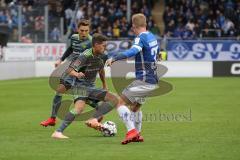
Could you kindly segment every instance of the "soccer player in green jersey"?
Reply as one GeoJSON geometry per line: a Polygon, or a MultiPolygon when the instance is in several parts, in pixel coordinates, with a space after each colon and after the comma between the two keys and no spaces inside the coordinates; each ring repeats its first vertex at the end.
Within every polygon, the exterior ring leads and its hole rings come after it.
{"type": "MultiPolygon", "coordinates": [[[[88,49],[92,47],[92,38],[89,34],[90,28],[90,24],[88,20],[81,20],[78,25],[78,34],[73,34],[71,37],[71,44],[68,48],[63,55],[60,60],[59,60],[55,63],[55,67],[57,67],[66,59],[70,62],[77,58],[81,53],[88,49]]],[[[66,77],[61,77],[59,86],[58,86],[56,90],[56,94],[53,99],[52,110],[50,118],[46,120],[41,122],[40,125],[47,127],[48,126],[55,126],[57,113],[61,105],[62,95],[64,93],[75,85],[76,85],[81,82],[77,79],[74,77],[68,76],[64,76],[66,77]]],[[[99,74],[104,89],[106,89],[107,88],[105,80],[105,73],[103,69],[99,74]]],[[[86,102],[93,107],[96,107],[98,101],[93,101],[90,99],[86,102]]]]}
{"type": "MultiPolygon", "coordinates": [[[[100,34],[94,34],[92,42],[93,48],[85,50],[82,55],[81,53],[76,60],[72,62],[66,72],[67,75],[76,77],[82,82],[77,85],[74,89],[75,96],[74,103],[74,108],[67,113],[64,120],[60,126],[52,135],[52,137],[57,139],[68,138],[67,136],[63,135],[63,132],[74,120],[84,109],[86,102],[89,98],[94,100],[103,101],[97,108],[108,108],[113,109],[117,105],[118,101],[117,97],[111,93],[101,88],[97,88],[91,85],[96,79],[97,73],[104,69],[105,62],[102,57],[106,48],[106,42],[107,38],[100,34]]],[[[93,115],[93,119],[100,118],[96,116],[98,115],[93,115]]],[[[103,126],[98,126],[103,129],[103,126]]]]}

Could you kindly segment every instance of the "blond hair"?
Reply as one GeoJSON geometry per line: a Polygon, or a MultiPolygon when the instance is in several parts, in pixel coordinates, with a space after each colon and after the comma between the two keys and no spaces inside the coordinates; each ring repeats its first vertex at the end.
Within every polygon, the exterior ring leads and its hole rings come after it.
{"type": "Polygon", "coordinates": [[[132,17],[132,23],[137,27],[146,27],[147,25],[146,18],[144,14],[140,13],[136,14],[135,13],[132,17]]]}

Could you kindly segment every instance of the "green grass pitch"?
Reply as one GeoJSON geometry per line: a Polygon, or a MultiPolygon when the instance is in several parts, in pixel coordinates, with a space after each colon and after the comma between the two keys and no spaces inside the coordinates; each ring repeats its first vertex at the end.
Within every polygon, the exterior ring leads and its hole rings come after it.
{"type": "Polygon", "coordinates": [[[83,160],[87,159],[91,160],[96,159],[113,160],[146,160],[150,159],[159,160],[229,160],[240,160],[240,78],[169,78],[165,80],[171,83],[174,87],[171,93],[159,97],[149,98],[143,108],[144,115],[143,130],[142,134],[145,139],[145,143],[131,143],[127,145],[119,145],[125,134],[125,129],[118,117],[115,110],[105,117],[105,120],[111,120],[117,123],[118,127],[118,134],[114,137],[104,137],[99,133],[92,129],[88,128],[81,122],[74,122],[64,133],[71,138],[68,140],[56,140],[49,138],[58,125],[54,127],[44,128],[39,125],[40,122],[49,116],[51,103],[54,92],[48,87],[48,78],[39,78],[35,79],[26,79],[18,80],[0,81],[0,160],[83,160]],[[156,119],[149,116],[156,114],[156,119]]]}

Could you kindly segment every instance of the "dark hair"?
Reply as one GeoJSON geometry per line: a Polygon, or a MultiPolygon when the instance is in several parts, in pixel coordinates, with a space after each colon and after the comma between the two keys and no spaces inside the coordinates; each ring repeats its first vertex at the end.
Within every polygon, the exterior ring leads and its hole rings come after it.
{"type": "Polygon", "coordinates": [[[99,44],[105,41],[107,41],[107,37],[101,34],[97,33],[95,33],[92,38],[92,45],[95,45],[97,42],[99,44]]]}
{"type": "Polygon", "coordinates": [[[80,20],[80,22],[78,24],[78,28],[81,26],[89,26],[90,28],[90,21],[86,19],[84,19],[80,20]]]}

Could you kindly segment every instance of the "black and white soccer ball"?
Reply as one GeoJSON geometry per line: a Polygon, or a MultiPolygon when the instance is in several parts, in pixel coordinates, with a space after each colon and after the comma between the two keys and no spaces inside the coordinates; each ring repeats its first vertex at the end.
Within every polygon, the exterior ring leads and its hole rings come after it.
{"type": "Polygon", "coordinates": [[[107,121],[103,124],[103,128],[104,128],[102,132],[103,136],[108,137],[115,136],[117,133],[117,127],[115,123],[111,121],[107,121]]]}

